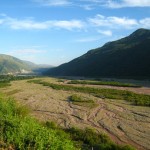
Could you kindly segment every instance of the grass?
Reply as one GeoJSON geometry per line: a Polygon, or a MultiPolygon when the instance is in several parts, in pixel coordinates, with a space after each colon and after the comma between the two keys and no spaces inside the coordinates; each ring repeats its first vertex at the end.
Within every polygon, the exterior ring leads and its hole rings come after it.
{"type": "Polygon", "coordinates": [[[27,82],[31,83],[42,84],[43,86],[47,86],[52,88],[56,90],[74,91],[79,92],[93,94],[91,95],[99,97],[102,98],[115,99],[119,99],[124,100],[131,102],[135,105],[144,106],[150,106],[150,95],[138,94],[128,91],[119,90],[113,89],[106,89],[98,88],[84,87],[80,87],[68,85],[57,84],[45,82],[40,80],[31,80],[27,82]]]}
{"type": "Polygon", "coordinates": [[[3,88],[11,85],[10,82],[2,81],[0,81],[0,88],[3,88]]]}
{"type": "Polygon", "coordinates": [[[118,82],[114,81],[93,81],[81,80],[83,81],[79,80],[71,80],[71,81],[67,83],[69,84],[78,84],[93,85],[108,85],[112,86],[125,87],[141,87],[141,86],[133,84],[125,83],[118,82]]]}
{"type": "Polygon", "coordinates": [[[64,82],[66,80],[62,79],[58,79],[60,80],[57,80],[57,82],[64,82]]]}
{"type": "Polygon", "coordinates": [[[69,135],[64,132],[59,133],[58,131],[49,128],[43,125],[28,115],[28,111],[26,108],[19,105],[15,103],[13,99],[0,95],[0,141],[4,144],[0,144],[0,148],[8,149],[11,147],[12,149],[25,150],[27,149],[30,150],[34,149],[39,150],[47,150],[45,149],[54,150],[74,150],[76,149],[74,145],[73,141],[71,141],[69,135]]]}
{"type": "Polygon", "coordinates": [[[87,128],[83,130],[75,128],[69,128],[71,129],[66,129],[66,132],[70,133],[72,139],[76,141],[78,141],[78,144],[79,142],[83,150],[91,150],[93,147],[93,150],[136,150],[132,147],[127,145],[124,146],[118,145],[112,142],[109,137],[104,134],[97,133],[92,129],[87,128]]]}
{"type": "Polygon", "coordinates": [[[126,145],[127,146],[121,146],[114,143],[110,140],[108,136],[105,135],[100,133],[96,133],[96,132],[90,129],[86,129],[84,130],[73,128],[67,129],[63,129],[58,126],[53,122],[40,123],[36,120],[35,119],[30,117],[28,113],[30,112],[27,108],[20,105],[16,103],[13,99],[0,94],[0,149],[4,149],[31,150],[35,150],[33,149],[40,150],[73,150],[77,149],[86,150],[91,150],[92,146],[94,150],[99,150],[97,149],[106,150],[133,150],[135,149],[131,147],[126,145]]]}
{"type": "Polygon", "coordinates": [[[11,86],[10,82],[12,81],[19,80],[32,79],[35,77],[33,76],[20,76],[6,75],[0,75],[0,88],[5,88],[3,87],[11,86]]]}
{"type": "Polygon", "coordinates": [[[98,105],[92,100],[81,96],[80,96],[76,94],[74,94],[70,96],[69,99],[73,104],[82,106],[92,108],[98,105]]]}
{"type": "MultiPolygon", "coordinates": [[[[63,130],[70,135],[70,138],[74,141],[76,141],[76,145],[83,150],[91,150],[93,147],[93,150],[135,150],[134,148],[128,145],[118,145],[111,141],[111,140],[106,134],[94,132],[96,131],[93,129],[88,128],[82,129],[77,128],[73,127],[72,128],[64,129],[63,130]]],[[[47,127],[52,128],[56,130],[60,129],[62,127],[60,127],[54,122],[46,122],[47,127]]]]}
{"type": "Polygon", "coordinates": [[[8,75],[0,75],[0,82],[8,82],[17,80],[21,80],[32,79],[36,77],[34,76],[22,76],[8,75]]]}
{"type": "Polygon", "coordinates": [[[21,90],[17,89],[15,89],[8,92],[6,92],[4,93],[8,96],[10,96],[19,92],[21,92],[21,90]]]}

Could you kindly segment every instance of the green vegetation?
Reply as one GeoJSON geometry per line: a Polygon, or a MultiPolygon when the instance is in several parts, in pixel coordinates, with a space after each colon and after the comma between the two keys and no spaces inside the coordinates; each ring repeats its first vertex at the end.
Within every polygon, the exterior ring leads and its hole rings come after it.
{"type": "Polygon", "coordinates": [[[0,88],[3,88],[11,85],[8,81],[0,81],[0,88]]]}
{"type": "Polygon", "coordinates": [[[11,81],[20,80],[32,79],[36,76],[20,76],[6,75],[0,75],[0,88],[2,88],[12,85],[10,83],[11,81]]]}
{"type": "Polygon", "coordinates": [[[104,46],[94,49],[90,50],[85,54],[67,63],[61,65],[57,67],[53,68],[48,71],[47,70],[47,75],[58,76],[73,76],[94,77],[102,77],[107,78],[105,77],[124,78],[134,78],[149,79],[150,77],[150,68],[149,70],[150,62],[149,58],[150,54],[150,30],[144,29],[139,29],[127,37],[111,42],[106,43],[104,46]]]}
{"type": "Polygon", "coordinates": [[[22,76],[24,75],[20,76],[8,75],[0,75],[0,83],[3,82],[8,82],[17,80],[21,80],[32,79],[36,77],[34,76],[22,76]]]}
{"type": "Polygon", "coordinates": [[[24,70],[29,71],[31,71],[31,65],[29,65],[24,61],[18,59],[14,57],[8,55],[0,54],[0,74],[15,73],[20,73],[24,71],[24,70]]]}
{"type": "Polygon", "coordinates": [[[74,94],[69,97],[69,102],[70,100],[73,104],[82,106],[87,107],[93,108],[94,107],[98,105],[92,100],[82,96],[76,95],[78,94],[74,94]]]}
{"type": "Polygon", "coordinates": [[[10,96],[19,92],[21,92],[21,90],[19,89],[15,89],[7,92],[4,93],[8,96],[10,96]]]}
{"type": "Polygon", "coordinates": [[[1,54],[0,55],[0,74],[32,74],[30,73],[41,74],[43,72],[48,71],[46,70],[50,68],[53,66],[45,65],[38,65],[28,61],[24,61],[19,59],[12,56],[1,54]]]}
{"type": "Polygon", "coordinates": [[[127,146],[120,146],[113,143],[109,138],[109,137],[104,134],[100,134],[95,132],[94,130],[87,128],[84,130],[79,129],[75,128],[69,128],[71,129],[66,129],[67,132],[70,133],[72,139],[79,142],[77,143],[81,145],[82,145],[82,149],[85,150],[91,150],[93,147],[93,150],[133,150],[135,149],[130,146],[126,145],[127,146]]]}
{"type": "Polygon", "coordinates": [[[0,95],[0,139],[1,145],[0,143],[0,148],[7,148],[7,149],[11,147],[11,149],[25,150],[27,149],[32,150],[30,149],[45,150],[47,149],[52,150],[72,150],[76,149],[73,143],[65,132],[60,132],[60,131],[49,128],[39,123],[39,122],[32,118],[27,115],[28,114],[28,110],[26,108],[19,105],[15,103],[13,99],[0,95]]]}
{"type": "MultiPolygon", "coordinates": [[[[69,134],[71,139],[77,142],[75,142],[77,147],[81,148],[81,150],[91,150],[93,147],[93,150],[135,150],[134,148],[128,145],[123,146],[115,144],[115,143],[111,141],[109,137],[105,134],[100,133],[96,133],[94,129],[87,128],[83,129],[85,130],[72,127],[73,128],[65,129],[63,130],[69,134]]],[[[55,122],[46,122],[47,127],[52,128],[56,130],[60,130],[61,126],[60,128],[55,122]]]]}
{"type": "Polygon", "coordinates": [[[73,128],[67,129],[63,129],[58,126],[53,122],[40,123],[36,120],[32,118],[28,115],[29,111],[27,108],[18,104],[11,98],[9,98],[1,94],[0,95],[0,148],[5,149],[11,149],[26,150],[26,149],[30,150],[34,149],[41,150],[76,150],[74,149],[90,150],[93,146],[93,150],[99,150],[97,149],[105,150],[109,149],[110,150],[134,150],[132,147],[128,146],[121,146],[113,143],[106,135],[98,133],[90,129],[86,129],[84,130],[73,128]]]}
{"type": "Polygon", "coordinates": [[[62,82],[62,84],[65,80],[64,79],[60,79],[56,82],[62,82]]]}
{"type": "MultiPolygon", "coordinates": [[[[70,135],[70,138],[74,141],[75,141],[76,146],[82,150],[91,150],[93,147],[93,150],[135,150],[134,148],[128,145],[123,146],[115,144],[116,143],[112,142],[110,138],[105,134],[100,133],[96,133],[94,129],[87,128],[83,129],[80,129],[72,127],[73,128],[63,129],[63,130],[70,135]]],[[[61,127],[59,126],[54,122],[48,122],[50,121],[46,122],[46,126],[49,128],[51,128],[57,131],[61,131],[62,133],[61,127]]]]}
{"type": "Polygon", "coordinates": [[[27,82],[39,84],[42,84],[44,86],[48,86],[54,89],[59,90],[73,91],[85,93],[88,93],[98,97],[112,99],[117,99],[126,100],[133,103],[133,104],[143,106],[150,106],[150,95],[138,94],[128,91],[119,90],[113,89],[106,89],[98,88],[84,87],[80,87],[68,85],[63,85],[51,83],[46,82],[39,80],[31,80],[27,82]]]}
{"type": "Polygon", "coordinates": [[[134,84],[124,83],[113,81],[93,81],[81,80],[83,81],[79,80],[71,80],[71,81],[67,83],[69,84],[78,84],[93,85],[108,85],[112,86],[127,87],[142,87],[134,84]]]}

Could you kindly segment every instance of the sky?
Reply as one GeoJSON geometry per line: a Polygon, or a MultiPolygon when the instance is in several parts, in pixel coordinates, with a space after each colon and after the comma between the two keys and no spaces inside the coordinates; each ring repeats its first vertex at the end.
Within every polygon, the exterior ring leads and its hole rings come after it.
{"type": "Polygon", "coordinates": [[[116,40],[127,36],[139,28],[143,28],[150,29],[150,0],[0,0],[0,54],[5,54],[13,56],[23,60],[27,60],[39,64],[47,64],[55,66],[65,63],[73,59],[82,55],[88,51],[95,48],[100,47],[107,42],[116,40]]]}

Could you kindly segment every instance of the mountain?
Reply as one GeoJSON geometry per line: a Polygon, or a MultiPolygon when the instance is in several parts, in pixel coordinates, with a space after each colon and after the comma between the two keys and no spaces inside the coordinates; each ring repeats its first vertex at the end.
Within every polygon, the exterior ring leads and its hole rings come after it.
{"type": "Polygon", "coordinates": [[[150,30],[146,29],[138,29],[130,35],[126,37],[116,41],[106,43],[105,45],[99,48],[93,49],[89,51],[85,54],[67,63],[61,65],[55,68],[53,68],[46,72],[47,75],[62,76],[75,76],[96,77],[146,77],[150,78],[150,30]]]}
{"type": "Polygon", "coordinates": [[[44,70],[45,72],[47,67],[48,69],[48,66],[44,66],[46,67],[39,65],[37,65],[33,63],[28,61],[24,61],[19,59],[12,56],[1,54],[0,55],[0,74],[26,74],[37,73],[41,73],[42,69],[44,68],[43,72],[44,70]]]}
{"type": "Polygon", "coordinates": [[[53,66],[51,65],[41,64],[37,64],[39,65],[35,65],[37,66],[33,68],[32,71],[36,74],[42,75],[43,73],[47,71],[51,68],[53,68],[53,66]]]}

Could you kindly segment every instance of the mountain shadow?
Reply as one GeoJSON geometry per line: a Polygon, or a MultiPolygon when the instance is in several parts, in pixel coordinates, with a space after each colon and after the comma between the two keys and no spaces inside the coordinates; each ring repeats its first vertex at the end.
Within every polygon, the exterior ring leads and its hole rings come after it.
{"type": "Polygon", "coordinates": [[[135,77],[144,78],[149,78],[150,76],[150,30],[146,29],[138,29],[130,35],[122,39],[111,42],[106,43],[106,44],[99,48],[93,49],[89,51],[85,54],[67,63],[61,65],[55,68],[53,68],[44,73],[47,75],[58,76],[74,76],[95,77],[112,77],[131,78],[135,77]]]}

